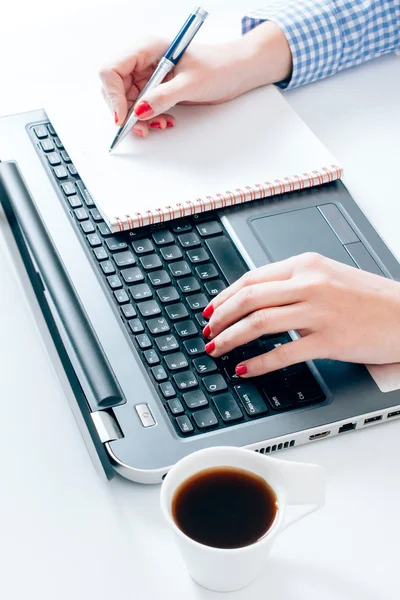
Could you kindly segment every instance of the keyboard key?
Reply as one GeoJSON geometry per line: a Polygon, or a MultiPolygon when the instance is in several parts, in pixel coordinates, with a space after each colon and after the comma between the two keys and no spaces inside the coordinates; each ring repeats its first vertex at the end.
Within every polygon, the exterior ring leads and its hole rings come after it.
{"type": "Polygon", "coordinates": [[[183,247],[186,248],[192,248],[197,246],[200,245],[200,240],[199,238],[195,232],[190,232],[182,235],[178,236],[178,240],[183,247]]]}
{"type": "Polygon", "coordinates": [[[74,196],[76,193],[75,187],[74,187],[73,183],[69,182],[67,182],[60,185],[63,191],[66,196],[74,196]]]}
{"type": "Polygon", "coordinates": [[[190,339],[185,341],[183,345],[184,345],[186,352],[191,356],[197,356],[205,353],[205,344],[203,340],[201,338],[197,337],[197,338],[190,339]]]}
{"type": "Polygon", "coordinates": [[[55,147],[52,140],[51,139],[47,139],[43,141],[40,143],[42,150],[45,152],[50,152],[54,151],[55,147]]]}
{"type": "MultiPolygon", "coordinates": [[[[175,390],[171,382],[168,381],[163,383],[159,386],[162,393],[165,398],[173,398],[176,394],[175,390]]],[[[183,406],[180,401],[177,399],[171,402],[176,402],[176,404],[171,404],[168,401],[168,405],[171,411],[175,414],[180,414],[184,411],[183,406]]]]}
{"type": "Polygon", "coordinates": [[[188,370],[177,374],[173,376],[173,378],[179,390],[184,390],[192,388],[197,387],[198,383],[196,376],[194,375],[192,371],[188,370]]]}
{"type": "Polygon", "coordinates": [[[78,208],[82,206],[82,203],[79,197],[75,194],[73,195],[67,196],[67,199],[69,204],[73,209],[78,208]]]}
{"type": "Polygon", "coordinates": [[[171,305],[166,307],[166,311],[169,317],[172,321],[183,319],[189,316],[189,314],[186,308],[183,304],[179,303],[177,304],[171,305]]]}
{"type": "Polygon", "coordinates": [[[150,239],[139,239],[141,240],[136,240],[132,242],[132,246],[135,252],[140,255],[140,254],[144,254],[149,253],[154,251],[154,246],[150,239]]]}
{"type": "Polygon", "coordinates": [[[157,291],[157,295],[162,303],[166,303],[175,302],[180,299],[179,295],[175,288],[170,286],[165,288],[159,289],[157,291]]]}
{"type": "Polygon", "coordinates": [[[118,237],[114,236],[113,236],[106,239],[105,242],[109,250],[113,252],[127,249],[127,243],[122,239],[118,237]]]}
{"type": "Polygon", "coordinates": [[[161,313],[161,309],[157,302],[154,300],[150,300],[139,304],[138,308],[142,316],[146,318],[151,317],[157,315],[161,313]]]}
{"type": "Polygon", "coordinates": [[[90,220],[85,220],[80,224],[81,226],[82,231],[86,234],[92,233],[96,230],[95,229],[93,225],[90,220]]]}
{"type": "Polygon", "coordinates": [[[173,246],[163,247],[160,250],[162,256],[165,261],[171,261],[179,259],[183,257],[182,251],[181,250],[178,246],[174,245],[173,246]]]}
{"type": "Polygon", "coordinates": [[[208,222],[200,224],[197,225],[196,228],[201,237],[208,237],[214,235],[220,234],[222,232],[222,228],[220,224],[216,221],[208,221],[208,222]]]}
{"type": "Polygon", "coordinates": [[[101,246],[101,241],[97,233],[95,233],[88,235],[87,238],[86,238],[91,247],[94,247],[101,246]]]}
{"type": "Polygon", "coordinates": [[[129,289],[133,299],[137,302],[143,300],[152,298],[153,295],[151,290],[147,284],[140,284],[134,286],[130,288],[129,289]]]}
{"type": "Polygon", "coordinates": [[[220,374],[211,375],[206,377],[202,380],[204,385],[206,389],[209,393],[216,393],[227,389],[227,385],[225,380],[220,374]]]}
{"type": "MultiPolygon", "coordinates": [[[[88,214],[85,208],[81,207],[82,208],[78,208],[74,211],[76,218],[79,220],[77,221],[81,221],[85,220],[89,218],[88,214]]],[[[72,198],[74,197],[69,197],[72,198]]]]}
{"type": "Polygon", "coordinates": [[[137,316],[136,310],[135,309],[132,304],[127,304],[121,307],[122,314],[123,313],[125,317],[125,318],[130,319],[137,316]]]}
{"type": "Polygon", "coordinates": [[[220,394],[212,398],[214,404],[223,421],[227,423],[233,421],[237,421],[243,418],[243,414],[238,404],[232,394],[229,393],[220,394]]]}
{"type": "Polygon", "coordinates": [[[192,226],[188,222],[184,221],[175,221],[174,224],[173,231],[176,233],[182,233],[187,232],[192,230],[192,226]]]}
{"type": "Polygon", "coordinates": [[[45,126],[44,125],[40,125],[33,128],[33,130],[35,134],[38,139],[43,139],[48,137],[48,132],[45,126]]]}
{"type": "Polygon", "coordinates": [[[217,366],[215,362],[212,358],[208,356],[203,356],[205,357],[195,358],[193,361],[194,367],[195,365],[196,370],[199,374],[212,373],[217,370],[217,366]]]}
{"type": "MultiPolygon", "coordinates": [[[[135,337],[136,341],[141,349],[143,350],[148,348],[152,346],[152,344],[147,334],[142,334],[135,337]]],[[[128,322],[131,324],[132,322],[133,321],[128,322]]]]}
{"type": "Polygon", "coordinates": [[[207,282],[205,283],[205,287],[210,296],[214,297],[215,296],[216,296],[225,289],[226,289],[226,285],[225,284],[222,280],[216,280],[218,281],[207,282]]]}
{"type": "Polygon", "coordinates": [[[205,308],[208,304],[209,302],[207,297],[203,294],[194,294],[187,297],[186,300],[189,306],[193,311],[197,310],[201,310],[205,308]]]}
{"type": "Polygon", "coordinates": [[[129,321],[129,325],[133,333],[138,334],[136,333],[141,333],[145,330],[144,329],[143,325],[139,319],[134,319],[129,321]]]}
{"type": "Polygon", "coordinates": [[[175,328],[179,336],[179,337],[183,338],[198,335],[198,331],[195,325],[192,321],[187,320],[185,321],[179,322],[174,325],[175,328]]]}
{"type": "Polygon", "coordinates": [[[227,236],[208,237],[205,241],[207,247],[229,284],[230,285],[242,276],[248,269],[236,248],[227,236]]]}
{"type": "Polygon", "coordinates": [[[228,362],[224,364],[224,371],[226,376],[229,380],[230,381],[234,383],[240,380],[240,377],[236,374],[235,370],[237,363],[233,363],[226,361],[228,362]]]}
{"type": "Polygon", "coordinates": [[[189,265],[186,261],[180,261],[169,264],[169,268],[173,276],[177,278],[192,274],[191,273],[191,269],[189,265]]]}
{"type": "Polygon", "coordinates": [[[162,365],[158,365],[151,368],[151,371],[154,377],[157,382],[161,382],[166,380],[168,379],[168,375],[163,366],[162,365]]]}
{"type": "Polygon", "coordinates": [[[182,292],[185,293],[191,293],[200,290],[200,285],[198,281],[193,277],[188,277],[178,280],[178,285],[182,292]]]}
{"type": "Polygon", "coordinates": [[[302,404],[320,402],[324,400],[325,396],[314,378],[307,369],[302,373],[295,375],[286,378],[287,387],[292,391],[297,401],[302,404]]]}
{"type": "Polygon", "coordinates": [[[123,289],[119,289],[121,290],[114,291],[114,295],[118,303],[119,304],[123,304],[129,302],[129,298],[125,290],[123,289]]]}
{"type": "Polygon", "coordinates": [[[217,270],[214,265],[211,264],[207,264],[200,267],[200,266],[195,269],[198,276],[203,280],[207,280],[218,277],[219,275],[218,271],[217,270]]]}
{"type": "Polygon", "coordinates": [[[176,418],[176,422],[180,430],[184,435],[192,433],[194,430],[192,423],[186,415],[183,415],[176,418]]]}
{"type": "Polygon", "coordinates": [[[134,256],[132,252],[130,250],[126,250],[128,251],[119,252],[112,256],[115,262],[115,263],[119,268],[123,268],[134,265],[136,261],[134,256]]]}
{"type": "Polygon", "coordinates": [[[202,329],[206,326],[208,322],[202,315],[202,313],[197,313],[195,316],[196,319],[201,329],[202,329]]]}
{"type": "Polygon", "coordinates": [[[81,180],[80,180],[75,183],[77,190],[88,208],[91,208],[95,206],[92,198],[86,187],[81,180]]]}
{"type": "Polygon", "coordinates": [[[214,412],[211,408],[209,408],[204,410],[194,413],[193,417],[195,422],[197,426],[200,430],[211,428],[218,425],[218,420],[214,412]]]}
{"type": "Polygon", "coordinates": [[[284,385],[273,387],[266,385],[264,388],[264,392],[266,396],[269,403],[275,410],[280,411],[288,409],[294,406],[296,399],[294,394],[287,388],[284,385]]]}
{"type": "Polygon", "coordinates": [[[56,146],[59,150],[63,149],[63,145],[61,141],[57,136],[54,141],[56,146]]]}
{"type": "Polygon", "coordinates": [[[194,391],[183,394],[183,398],[185,403],[188,407],[188,408],[192,410],[203,407],[208,406],[208,400],[204,394],[201,390],[194,391]]]}
{"type": "Polygon", "coordinates": [[[211,259],[210,258],[208,254],[203,248],[198,248],[200,249],[195,249],[187,251],[187,255],[191,263],[196,264],[207,262],[211,259]]]}
{"type": "Polygon", "coordinates": [[[159,317],[154,319],[150,319],[147,323],[147,327],[149,328],[150,333],[154,335],[162,333],[166,333],[170,331],[170,327],[168,322],[167,321],[164,317],[159,317]]]}
{"type": "Polygon", "coordinates": [[[100,213],[97,208],[93,208],[95,209],[91,209],[90,212],[91,216],[94,221],[99,222],[103,220],[103,219],[100,213]]]}
{"type": "Polygon", "coordinates": [[[64,162],[67,163],[71,163],[71,159],[66,151],[62,151],[61,154],[61,156],[64,162]]]}
{"type": "MultiPolygon", "coordinates": [[[[107,276],[107,280],[109,285],[113,290],[118,289],[122,287],[122,283],[118,275],[112,275],[108,277],[107,276]]],[[[101,265],[103,264],[102,262],[101,265]]]]}
{"type": "Polygon", "coordinates": [[[167,403],[172,413],[172,414],[176,415],[183,414],[184,412],[184,408],[182,404],[178,398],[171,400],[167,403]]]}
{"type": "Polygon", "coordinates": [[[235,386],[235,391],[247,413],[250,417],[254,417],[268,412],[268,408],[265,403],[262,397],[255,386],[250,383],[244,383],[235,386]]]}
{"type": "Polygon", "coordinates": [[[78,176],[78,174],[77,170],[74,165],[70,164],[67,166],[68,172],[69,172],[71,176],[78,176]]]}
{"type": "MultiPolygon", "coordinates": [[[[51,152],[46,155],[48,162],[49,160],[50,165],[54,167],[60,165],[61,165],[61,159],[58,153],[56,152],[51,152]]],[[[73,183],[69,184],[73,187],[73,183]]],[[[74,191],[71,193],[75,193],[75,189],[74,191]]]]}
{"type": "Polygon", "coordinates": [[[106,251],[103,247],[99,247],[101,248],[95,248],[93,251],[98,261],[108,259],[108,255],[106,251]]]}
{"type": "Polygon", "coordinates": [[[108,275],[114,274],[116,271],[114,264],[109,260],[99,263],[104,273],[108,275]]]}
{"type": "Polygon", "coordinates": [[[159,357],[154,349],[150,349],[145,351],[144,354],[146,360],[149,365],[155,365],[159,363],[160,361],[159,357]]]}
{"type": "Polygon", "coordinates": [[[108,237],[112,235],[112,233],[110,229],[106,223],[104,222],[102,222],[97,225],[99,232],[103,237],[108,237]]]}
{"type": "Polygon", "coordinates": [[[179,345],[174,335],[170,334],[171,335],[166,335],[156,338],[155,341],[157,346],[161,352],[168,352],[179,349],[179,345]]]}
{"type": "Polygon", "coordinates": [[[186,368],[189,366],[188,361],[184,355],[183,353],[179,352],[171,354],[170,354],[165,357],[165,361],[169,370],[174,371],[179,369],[186,368]]]}
{"type": "Polygon", "coordinates": [[[137,267],[131,267],[133,268],[128,268],[123,270],[121,273],[122,277],[127,284],[137,283],[143,281],[144,281],[144,276],[141,270],[137,267]]]}
{"type": "Polygon", "coordinates": [[[140,261],[142,266],[145,270],[149,270],[158,268],[162,267],[162,263],[158,255],[156,254],[151,254],[140,257],[140,261]]]}
{"type": "Polygon", "coordinates": [[[47,125],[48,133],[49,131],[50,135],[55,136],[56,134],[56,132],[54,128],[51,123],[48,123],[47,125]]]}
{"type": "Polygon", "coordinates": [[[164,270],[160,270],[158,271],[150,272],[148,275],[149,279],[151,283],[154,287],[157,287],[171,283],[171,281],[170,277],[166,271],[164,270]]]}
{"type": "Polygon", "coordinates": [[[174,242],[174,238],[170,231],[166,230],[159,230],[154,232],[152,236],[154,241],[156,245],[161,246],[173,243],[174,242]]]}

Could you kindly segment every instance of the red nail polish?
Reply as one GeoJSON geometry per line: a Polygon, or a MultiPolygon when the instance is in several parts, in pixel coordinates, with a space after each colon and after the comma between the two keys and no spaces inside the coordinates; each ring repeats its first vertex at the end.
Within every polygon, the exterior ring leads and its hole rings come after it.
{"type": "Polygon", "coordinates": [[[205,345],[205,351],[209,354],[215,350],[215,343],[213,340],[205,345]]]}
{"type": "Polygon", "coordinates": [[[116,111],[114,111],[114,119],[116,125],[118,122],[118,115],[116,111]]]}
{"type": "Polygon", "coordinates": [[[161,129],[161,126],[160,122],[154,122],[150,124],[151,129],[152,128],[161,129]]]}
{"type": "Polygon", "coordinates": [[[204,316],[202,317],[209,319],[213,313],[214,312],[214,308],[212,304],[209,304],[203,311],[202,315],[204,316]]]}
{"type": "Polygon", "coordinates": [[[175,127],[174,126],[173,122],[169,121],[167,121],[166,126],[169,128],[175,127]]]}
{"type": "Polygon", "coordinates": [[[202,332],[204,337],[209,337],[211,332],[210,326],[207,324],[203,330],[203,332],[202,332]]]}
{"type": "Polygon", "coordinates": [[[143,101],[138,104],[135,109],[135,112],[137,116],[142,118],[149,117],[153,114],[154,111],[151,107],[147,102],[143,101]]]}
{"type": "Polygon", "coordinates": [[[245,375],[246,374],[248,370],[246,365],[242,364],[238,364],[235,369],[235,373],[239,376],[245,375]]]}

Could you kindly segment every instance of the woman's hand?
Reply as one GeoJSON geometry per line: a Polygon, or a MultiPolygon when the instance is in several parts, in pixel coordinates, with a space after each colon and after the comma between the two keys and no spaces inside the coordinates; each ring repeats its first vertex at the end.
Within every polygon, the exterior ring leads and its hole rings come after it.
{"type": "MultiPolygon", "coordinates": [[[[149,128],[162,130],[175,125],[175,119],[166,112],[177,103],[220,103],[240,95],[253,88],[284,79],[289,76],[291,69],[291,53],[284,34],[274,23],[266,22],[236,41],[212,45],[193,45],[187,50],[175,69],[170,73],[166,81],[147,93],[141,99],[135,108],[136,114],[140,120],[133,128],[134,133],[143,137],[148,134],[149,128]]],[[[155,40],[144,45],[113,67],[103,69],[100,74],[103,86],[102,92],[114,116],[116,124],[121,125],[124,121],[128,111],[135,102],[140,92],[146,84],[169,44],[166,40],[155,40]]]]}
{"type": "Polygon", "coordinates": [[[400,362],[400,283],[347,266],[316,254],[309,253],[295,257],[251,271],[217,296],[202,314],[211,320],[202,333],[213,340],[205,347],[211,356],[217,357],[264,334],[273,334],[296,329],[302,337],[237,366],[237,374],[246,377],[256,376],[307,360],[327,358],[359,363],[376,364],[400,362]]]}

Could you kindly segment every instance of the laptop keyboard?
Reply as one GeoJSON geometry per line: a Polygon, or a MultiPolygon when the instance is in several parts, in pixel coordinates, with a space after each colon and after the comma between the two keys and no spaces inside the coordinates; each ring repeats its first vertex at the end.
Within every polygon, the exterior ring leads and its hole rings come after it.
{"type": "Polygon", "coordinates": [[[30,135],[74,222],[91,260],[126,328],[133,345],[140,357],[162,404],[178,435],[187,436],[227,427],[320,403],[327,399],[305,362],[253,380],[241,380],[234,372],[239,362],[269,351],[278,345],[292,341],[288,333],[263,337],[215,360],[205,353],[205,342],[201,333],[207,323],[201,312],[212,298],[241,276],[247,269],[217,215],[211,212],[175,221],[116,234],[112,234],[93,201],[56,132],[49,122],[30,125],[30,135]]]}

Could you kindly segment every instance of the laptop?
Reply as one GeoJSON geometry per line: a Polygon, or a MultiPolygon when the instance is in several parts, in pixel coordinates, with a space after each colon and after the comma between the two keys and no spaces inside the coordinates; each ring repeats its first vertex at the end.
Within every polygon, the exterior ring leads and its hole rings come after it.
{"type": "Polygon", "coordinates": [[[400,391],[382,392],[365,366],[324,359],[300,364],[246,382],[237,377],[233,368],[240,360],[263,353],[296,337],[295,331],[262,337],[216,360],[206,355],[201,331],[206,324],[201,311],[215,295],[251,269],[301,253],[311,251],[382,276],[400,280],[400,265],[340,181],[280,196],[112,235],[62,142],[43,110],[0,118],[0,198],[38,302],[73,392],[72,408],[95,463],[109,479],[116,473],[136,482],[160,483],[174,463],[189,453],[212,445],[231,445],[247,447],[262,454],[272,454],[285,449],[392,420],[400,416],[400,391]]]}

